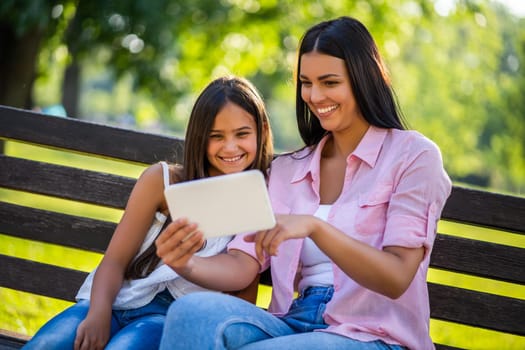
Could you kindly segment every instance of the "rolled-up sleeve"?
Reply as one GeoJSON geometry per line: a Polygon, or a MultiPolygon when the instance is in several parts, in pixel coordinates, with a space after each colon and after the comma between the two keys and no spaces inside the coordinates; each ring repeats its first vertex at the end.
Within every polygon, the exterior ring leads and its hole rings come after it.
{"type": "MultiPolygon", "coordinates": [[[[227,249],[229,251],[235,249],[240,250],[251,256],[258,261],[255,249],[255,244],[253,243],[244,241],[244,236],[250,233],[242,234],[236,235],[234,239],[228,244],[227,249]]],[[[266,256],[265,262],[262,265],[260,271],[261,272],[265,270],[269,267],[270,263],[270,259],[266,256]]]]}
{"type": "Polygon", "coordinates": [[[441,155],[437,147],[429,142],[422,151],[406,158],[403,173],[394,189],[388,208],[383,245],[388,246],[393,245],[413,248],[425,246],[427,255],[430,251],[434,241],[437,224],[443,207],[451,191],[451,181],[443,168],[441,155]]]}

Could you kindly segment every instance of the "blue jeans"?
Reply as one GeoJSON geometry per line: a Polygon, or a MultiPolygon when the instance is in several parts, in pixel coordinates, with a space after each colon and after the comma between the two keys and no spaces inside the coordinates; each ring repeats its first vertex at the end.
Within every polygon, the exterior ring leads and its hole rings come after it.
{"type": "Polygon", "coordinates": [[[211,292],[193,293],[180,298],[169,307],[159,350],[172,350],[197,349],[201,350],[238,349],[246,350],[307,349],[349,349],[364,350],[403,349],[403,347],[386,344],[382,341],[362,342],[346,337],[331,333],[312,331],[328,327],[321,318],[326,305],[333,295],[333,287],[314,287],[306,290],[292,305],[289,312],[282,317],[277,317],[250,303],[229,295],[211,292]]]}
{"type": "MultiPolygon", "coordinates": [[[[170,293],[166,290],[157,295],[149,304],[139,308],[128,310],[112,310],[110,338],[105,349],[158,349],[167,310],[173,299],[170,293]]],[[[89,308],[89,301],[81,300],[53,318],[42,327],[22,349],[27,350],[38,349],[69,350],[73,349],[78,325],[85,319],[89,308]]]]}

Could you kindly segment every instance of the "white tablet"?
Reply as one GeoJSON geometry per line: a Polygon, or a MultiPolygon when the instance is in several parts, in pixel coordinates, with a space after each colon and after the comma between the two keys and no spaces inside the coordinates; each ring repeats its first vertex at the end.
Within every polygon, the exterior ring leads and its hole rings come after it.
{"type": "Polygon", "coordinates": [[[205,178],[171,185],[165,189],[164,193],[172,219],[183,217],[188,218],[190,222],[195,222],[206,238],[270,229],[275,225],[275,219],[269,198],[265,181],[263,174],[258,170],[250,170],[242,172],[205,178]]]}

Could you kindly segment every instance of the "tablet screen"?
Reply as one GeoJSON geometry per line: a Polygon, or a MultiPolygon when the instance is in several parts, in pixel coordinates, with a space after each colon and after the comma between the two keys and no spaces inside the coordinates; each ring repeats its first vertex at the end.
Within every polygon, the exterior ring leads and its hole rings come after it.
{"type": "Polygon", "coordinates": [[[170,185],[164,192],[172,219],[175,220],[181,217],[186,217],[190,222],[198,223],[198,229],[203,232],[206,238],[250,232],[272,228],[275,224],[275,219],[269,198],[264,176],[259,170],[248,170],[242,172],[217,176],[170,185]]]}

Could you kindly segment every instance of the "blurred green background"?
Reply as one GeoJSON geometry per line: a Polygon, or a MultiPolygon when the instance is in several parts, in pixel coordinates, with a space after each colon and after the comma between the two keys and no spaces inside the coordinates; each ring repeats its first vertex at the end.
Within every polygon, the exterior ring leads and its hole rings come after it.
{"type": "Polygon", "coordinates": [[[369,28],[376,40],[390,70],[395,90],[410,126],[424,133],[441,147],[446,168],[454,181],[516,194],[525,194],[525,20],[525,11],[519,12],[505,6],[503,2],[524,6],[523,0],[319,0],[315,1],[269,0],[111,0],[3,0],[0,4],[0,104],[42,110],[46,113],[98,121],[162,133],[183,136],[190,109],[198,93],[212,78],[229,73],[245,76],[254,82],[263,94],[270,111],[277,151],[291,150],[301,145],[295,126],[293,77],[297,44],[306,28],[322,20],[344,15],[357,17],[369,28]]]}
{"type": "MultiPolygon", "coordinates": [[[[410,125],[436,142],[442,150],[445,166],[455,184],[522,196],[525,192],[525,23],[525,11],[506,6],[505,2],[523,6],[523,0],[319,0],[315,1],[269,0],[63,0],[1,0],[0,8],[0,104],[42,111],[47,114],[90,120],[113,125],[183,137],[192,105],[198,93],[212,78],[229,73],[247,77],[259,88],[269,108],[276,148],[280,152],[301,147],[294,118],[294,70],[297,44],[306,28],[322,20],[346,14],[360,19],[371,31],[390,70],[394,87],[404,114],[410,125]]],[[[0,288],[0,327],[31,335],[47,319],[69,304],[0,288]]],[[[66,266],[90,271],[101,260],[98,255],[10,238],[0,234],[0,253],[27,257],[51,263],[62,260],[66,266]]],[[[462,327],[448,327],[441,322],[432,321],[432,335],[435,341],[452,338],[451,343],[468,348],[525,348],[525,339],[462,327]]],[[[49,160],[63,164],[106,171],[136,177],[143,168],[97,159],[88,159],[6,141],[3,152],[16,156],[49,160]]],[[[0,200],[70,213],[80,212],[117,222],[121,212],[6,190],[1,190],[0,200]]],[[[525,290],[517,286],[489,283],[465,276],[444,276],[432,270],[429,279],[445,280],[452,284],[525,299],[525,290]]],[[[501,243],[525,247],[523,236],[503,235],[501,243]]],[[[468,227],[453,228],[460,235],[470,235],[468,227]]],[[[270,295],[262,290],[260,304],[265,305],[270,295]]],[[[441,223],[449,232],[451,223],[441,223]]]]}

